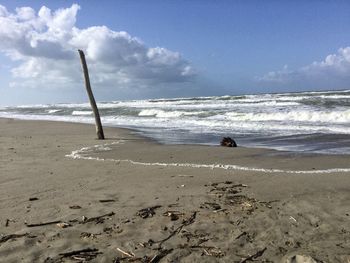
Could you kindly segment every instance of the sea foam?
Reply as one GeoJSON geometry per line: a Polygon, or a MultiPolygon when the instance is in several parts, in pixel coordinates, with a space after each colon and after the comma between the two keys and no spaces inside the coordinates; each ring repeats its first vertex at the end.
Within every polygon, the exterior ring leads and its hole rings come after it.
{"type": "MultiPolygon", "coordinates": [[[[290,93],[243,95],[236,96],[228,95],[222,96],[140,100],[97,102],[103,125],[131,128],[139,132],[164,143],[173,143],[176,136],[176,143],[195,143],[210,144],[225,136],[234,137],[241,146],[252,146],[259,145],[267,148],[314,152],[333,152],[339,154],[349,154],[350,142],[350,91],[333,91],[290,93]],[[291,135],[296,139],[301,135],[310,135],[309,140],[291,140],[291,135]]],[[[58,103],[54,104],[25,105],[14,107],[6,107],[0,108],[0,117],[40,120],[49,120],[88,123],[95,123],[89,103],[58,103]]]]}
{"type": "Polygon", "coordinates": [[[104,158],[93,156],[89,156],[89,154],[98,151],[110,151],[111,149],[109,146],[117,144],[122,144],[124,143],[123,139],[112,143],[99,145],[95,145],[90,147],[84,147],[78,150],[75,150],[65,156],[68,158],[75,159],[102,161],[121,163],[129,163],[135,165],[149,166],[172,167],[202,168],[213,169],[237,170],[242,171],[249,171],[265,173],[275,173],[298,174],[316,174],[333,173],[337,173],[350,172],[350,168],[333,168],[329,169],[309,170],[291,170],[258,168],[254,167],[242,166],[234,164],[217,164],[219,163],[211,164],[190,163],[156,162],[143,162],[137,161],[130,159],[120,159],[104,158]]]}

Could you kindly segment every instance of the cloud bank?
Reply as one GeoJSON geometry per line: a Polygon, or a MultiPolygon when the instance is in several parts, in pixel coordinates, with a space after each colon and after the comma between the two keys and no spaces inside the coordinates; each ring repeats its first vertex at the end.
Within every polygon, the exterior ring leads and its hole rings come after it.
{"type": "Polygon", "coordinates": [[[126,88],[133,87],[153,87],[163,83],[178,83],[191,81],[194,77],[195,73],[189,62],[182,58],[181,54],[162,47],[148,47],[138,39],[131,36],[126,32],[116,32],[105,26],[96,26],[80,29],[75,26],[77,13],[81,6],[74,3],[70,8],[60,9],[53,11],[44,6],[37,12],[29,7],[16,8],[15,13],[10,13],[5,7],[0,5],[0,50],[14,61],[16,65],[11,71],[13,78],[12,86],[33,87],[71,87],[82,83],[82,74],[77,49],[84,50],[90,71],[91,79],[94,86],[105,87],[122,87],[126,88]]]}
{"type": "Polygon", "coordinates": [[[331,89],[336,88],[350,88],[350,47],[343,48],[340,48],[336,54],[329,54],[322,62],[314,62],[311,64],[300,68],[296,70],[289,70],[286,65],[282,70],[270,72],[261,77],[257,78],[258,81],[278,85],[294,85],[295,89],[297,84],[302,88],[309,88],[318,89],[327,88],[331,89]]]}

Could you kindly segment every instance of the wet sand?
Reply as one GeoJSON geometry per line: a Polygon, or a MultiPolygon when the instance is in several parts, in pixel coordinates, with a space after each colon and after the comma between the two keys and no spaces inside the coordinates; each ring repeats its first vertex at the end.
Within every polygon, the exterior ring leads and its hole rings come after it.
{"type": "Polygon", "coordinates": [[[350,168],[349,156],[305,155],[261,149],[210,147],[190,145],[161,145],[134,135],[127,129],[105,128],[106,141],[95,140],[94,127],[90,125],[53,122],[0,119],[0,262],[217,262],[285,262],[297,255],[304,255],[304,262],[350,262],[350,172],[342,172],[334,168],[350,168]],[[307,255],[311,261],[305,261],[307,255]]]}

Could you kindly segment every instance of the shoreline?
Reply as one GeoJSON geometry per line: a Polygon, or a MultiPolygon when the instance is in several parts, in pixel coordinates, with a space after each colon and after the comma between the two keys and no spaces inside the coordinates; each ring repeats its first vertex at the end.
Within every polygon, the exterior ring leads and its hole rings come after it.
{"type": "Polygon", "coordinates": [[[350,230],[350,199],[347,188],[350,184],[350,172],[301,174],[289,174],[284,172],[266,173],[259,171],[214,169],[202,167],[168,166],[146,166],[117,160],[132,160],[139,162],[222,164],[237,163],[241,165],[266,168],[273,165],[278,168],[300,170],[311,170],[315,164],[327,168],[344,163],[346,157],[333,156],[302,156],[292,153],[276,155],[274,151],[239,147],[233,148],[192,145],[163,145],[134,134],[127,129],[105,127],[106,141],[96,140],[95,128],[89,124],[40,121],[29,121],[0,118],[0,142],[1,150],[0,169],[0,255],[5,262],[70,262],[74,257],[81,258],[91,256],[90,262],[108,262],[125,257],[130,259],[160,257],[160,262],[239,262],[260,251],[257,261],[287,262],[297,254],[328,262],[347,262],[350,258],[350,241],[348,237],[350,230]],[[66,158],[69,154],[80,149],[112,142],[108,150],[101,148],[83,153],[89,157],[110,158],[118,161],[108,162],[66,158]],[[88,248],[93,249],[96,253],[92,252],[64,257],[61,254],[88,248]],[[31,224],[61,222],[35,226],[31,224]],[[128,256],[119,251],[128,252],[128,256]]]}
{"type": "MultiPolygon", "coordinates": [[[[203,158],[190,159],[193,161],[188,163],[188,157],[185,159],[181,158],[173,151],[179,151],[179,148],[190,149],[195,151],[190,154],[199,155],[200,149],[209,150],[212,146],[207,147],[203,145],[168,145],[172,151],[169,156],[169,151],[162,153],[161,162],[158,155],[156,158],[143,158],[139,156],[133,159],[127,159],[127,157],[118,155],[116,152],[129,152],[123,147],[130,147],[130,143],[125,145],[125,140],[118,140],[111,143],[98,144],[88,147],[84,147],[64,156],[74,159],[109,162],[119,163],[124,162],[136,165],[145,166],[178,167],[203,168],[216,169],[259,172],[264,173],[308,174],[337,173],[350,172],[350,169],[347,162],[347,156],[343,156],[339,166],[345,167],[329,167],[329,162],[323,167],[316,168],[304,165],[318,156],[317,162],[331,158],[339,161],[339,157],[323,155],[296,155],[289,152],[279,153],[269,151],[265,149],[237,147],[226,151],[233,151],[229,153],[224,150],[213,148],[211,150],[222,154],[225,159],[234,157],[234,161],[220,163],[216,161],[213,163],[203,162],[203,158]],[[271,164],[271,159],[275,160],[278,158],[288,159],[293,158],[298,160],[293,160],[289,166],[276,168],[271,164]],[[254,152],[254,156],[258,161],[260,158],[260,166],[243,166],[238,163],[247,163],[246,159],[252,157],[252,152],[254,152]],[[295,162],[299,162],[304,159],[308,159],[304,163],[303,167],[308,167],[307,170],[290,170],[290,167],[295,167],[295,162]],[[268,166],[261,167],[261,162],[269,162],[268,166]],[[165,157],[168,153],[169,158],[165,157]],[[266,156],[271,158],[262,158],[266,156]]],[[[142,153],[143,157],[148,155],[155,149],[164,148],[166,145],[160,144],[145,140],[146,143],[150,144],[148,148],[152,148],[142,153]]],[[[212,155],[210,160],[215,159],[212,155]]],[[[314,161],[312,166],[316,166],[314,161]]]]}
{"type": "MultiPolygon", "coordinates": [[[[300,94],[283,93],[246,96],[231,96],[184,99],[178,98],[171,100],[146,100],[106,101],[98,103],[104,125],[125,127],[134,130],[138,134],[161,143],[170,144],[190,144],[217,145],[222,138],[229,136],[234,139],[240,145],[280,151],[316,154],[350,155],[350,136],[348,126],[350,120],[347,109],[347,105],[350,95],[349,91],[330,91],[326,94],[315,92],[300,94]]],[[[4,108],[0,109],[0,116],[24,119],[36,119],[88,123],[93,124],[92,112],[88,103],[67,103],[27,105],[4,108]]]]}
{"type": "MultiPolygon", "coordinates": [[[[150,142],[154,144],[168,146],[176,145],[180,146],[209,147],[220,147],[220,141],[217,142],[217,144],[212,144],[190,143],[163,143],[156,139],[146,135],[142,134],[142,131],[133,128],[121,127],[111,125],[107,125],[103,124],[103,129],[111,129],[122,130],[137,138],[150,142]]],[[[273,148],[263,147],[265,146],[258,147],[242,146],[238,145],[238,148],[243,149],[248,149],[266,151],[266,154],[279,155],[290,155],[311,156],[325,156],[344,157],[346,158],[350,156],[350,154],[338,153],[309,152],[296,151],[284,150],[278,150],[273,148]]],[[[95,127],[95,124],[91,123],[77,122],[72,121],[50,120],[36,119],[32,119],[5,117],[0,117],[0,119],[8,120],[12,120],[40,122],[49,122],[71,124],[78,124],[91,126],[95,127]]],[[[106,138],[107,141],[112,138],[106,138]]]]}

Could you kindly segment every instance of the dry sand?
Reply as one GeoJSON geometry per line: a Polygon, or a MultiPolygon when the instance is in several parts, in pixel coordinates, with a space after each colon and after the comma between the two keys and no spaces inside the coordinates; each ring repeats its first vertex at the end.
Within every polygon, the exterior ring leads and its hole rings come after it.
{"type": "Polygon", "coordinates": [[[90,125],[52,122],[0,119],[0,262],[216,262],[286,262],[295,255],[310,256],[299,262],[350,262],[350,172],[335,172],[321,173],[317,170],[350,167],[349,156],[301,155],[258,149],[193,146],[165,146],[141,138],[124,129],[108,128],[104,131],[109,139],[102,141],[95,140],[94,127],[90,125]],[[65,156],[84,147],[91,147],[70,156],[76,159],[65,156]],[[296,171],[311,171],[314,173],[292,173],[296,171]],[[40,223],[53,223],[48,225],[30,226],[40,223]],[[254,170],[241,170],[245,167],[258,168],[254,170]],[[103,147],[92,147],[97,145],[108,144],[103,147]]]}

